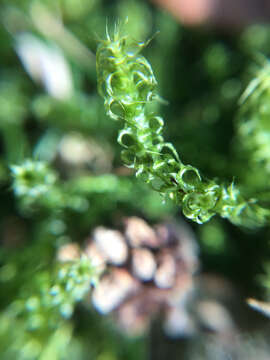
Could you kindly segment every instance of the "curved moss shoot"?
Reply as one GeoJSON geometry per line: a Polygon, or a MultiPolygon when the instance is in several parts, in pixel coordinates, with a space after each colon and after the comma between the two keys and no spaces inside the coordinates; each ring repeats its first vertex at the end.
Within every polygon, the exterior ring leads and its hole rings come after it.
{"type": "Polygon", "coordinates": [[[135,43],[127,36],[121,34],[120,27],[117,27],[111,37],[108,33],[106,39],[100,42],[97,52],[97,67],[99,92],[103,96],[106,112],[113,119],[122,123],[123,127],[119,132],[118,141],[123,148],[122,153],[122,158],[125,165],[135,169],[137,177],[141,178],[162,195],[164,199],[168,198],[180,205],[185,216],[200,224],[207,221],[216,214],[228,219],[235,224],[252,227],[264,225],[269,219],[269,210],[260,207],[254,199],[245,200],[234,183],[227,185],[219,183],[215,180],[208,180],[201,175],[198,169],[190,165],[185,165],[180,159],[177,152],[172,144],[165,141],[162,134],[164,123],[162,118],[157,114],[151,111],[150,106],[153,101],[158,101],[157,88],[157,82],[150,64],[140,53],[148,42],[135,43]]]}

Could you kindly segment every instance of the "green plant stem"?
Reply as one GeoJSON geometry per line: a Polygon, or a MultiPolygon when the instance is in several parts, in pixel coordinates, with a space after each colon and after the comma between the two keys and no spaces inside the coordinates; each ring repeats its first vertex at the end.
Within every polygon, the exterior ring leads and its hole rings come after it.
{"type": "Polygon", "coordinates": [[[100,42],[97,53],[97,67],[99,91],[104,98],[104,102],[107,113],[112,119],[119,120],[124,124],[124,128],[119,132],[118,141],[123,147],[122,156],[125,165],[136,170],[136,176],[141,178],[148,183],[166,199],[169,198],[181,206],[185,216],[199,223],[207,222],[212,216],[218,214],[236,224],[252,227],[263,225],[269,220],[269,210],[259,206],[254,199],[245,200],[233,182],[229,185],[221,184],[216,181],[203,178],[198,170],[192,166],[183,164],[172,144],[165,142],[162,135],[163,125],[163,119],[151,111],[150,107],[154,100],[160,100],[156,92],[157,82],[150,65],[140,52],[148,43],[132,43],[127,36],[122,36],[118,26],[112,37],[108,34],[106,39],[100,42]]]}

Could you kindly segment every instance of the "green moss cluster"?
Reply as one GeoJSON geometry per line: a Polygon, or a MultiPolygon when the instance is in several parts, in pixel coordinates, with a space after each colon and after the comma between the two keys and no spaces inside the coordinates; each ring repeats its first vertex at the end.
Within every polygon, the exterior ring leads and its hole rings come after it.
{"type": "Polygon", "coordinates": [[[122,152],[122,158],[126,166],[136,169],[136,176],[141,178],[148,183],[165,198],[169,198],[181,206],[185,216],[199,223],[204,223],[217,214],[236,224],[248,226],[260,226],[269,220],[269,211],[258,206],[255,199],[246,200],[242,197],[238,188],[232,183],[228,186],[220,183],[215,180],[208,180],[202,177],[198,169],[190,165],[183,164],[172,144],[165,141],[162,135],[163,125],[163,119],[150,109],[151,102],[159,99],[156,91],[157,83],[150,64],[140,53],[147,43],[132,43],[127,36],[122,36],[119,26],[111,37],[108,33],[106,39],[100,43],[97,53],[97,66],[99,90],[104,98],[104,102],[107,113],[112,119],[121,121],[125,127],[119,132],[118,141],[124,148],[122,152]]]}

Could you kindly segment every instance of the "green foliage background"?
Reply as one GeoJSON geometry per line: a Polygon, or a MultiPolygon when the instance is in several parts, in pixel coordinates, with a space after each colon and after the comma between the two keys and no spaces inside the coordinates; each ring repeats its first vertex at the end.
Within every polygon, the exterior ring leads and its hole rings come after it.
{"type": "MultiPolygon", "coordinates": [[[[95,269],[86,261],[64,266],[56,262],[56,253],[60,246],[71,241],[80,244],[96,225],[114,225],[122,216],[139,215],[152,222],[179,215],[179,209],[170,202],[162,203],[160,196],[123,168],[117,138],[119,124],[110,120],[105,114],[103,100],[97,93],[95,54],[99,39],[104,38],[106,25],[113,33],[115,22],[129,18],[125,29],[134,39],[143,41],[159,31],[144,52],[155,73],[160,95],[169,103],[155,105],[155,109],[166,119],[165,138],[174,144],[183,161],[196,167],[208,178],[219,178],[228,183],[235,181],[247,197],[256,196],[265,207],[269,209],[269,155],[270,151],[268,118],[270,95],[268,86],[270,73],[266,58],[270,51],[270,28],[266,26],[252,26],[240,32],[227,33],[208,29],[187,29],[178,24],[167,14],[145,1],[57,0],[14,1],[2,0],[0,6],[0,41],[1,47],[0,70],[0,181],[1,190],[0,223],[0,307],[0,359],[90,359],[104,360],[146,358],[147,338],[131,339],[118,332],[111,321],[95,313],[89,301],[76,305],[85,295],[98,276],[95,269]],[[26,35],[48,49],[57,49],[66,62],[71,74],[72,88],[68,97],[59,98],[49,91],[44,80],[36,81],[26,72],[19,49],[26,35]],[[70,139],[76,144],[87,144],[82,153],[90,153],[86,161],[69,163],[64,157],[63,143],[70,139]],[[239,98],[252,78],[250,91],[239,106],[239,98]]],[[[203,225],[192,224],[200,243],[203,271],[213,271],[227,276],[248,296],[259,296],[265,293],[263,286],[270,287],[266,264],[269,253],[269,227],[255,230],[240,229],[221,219],[216,217],[203,225]],[[256,275],[266,273],[263,284],[257,282],[256,275]]]]}

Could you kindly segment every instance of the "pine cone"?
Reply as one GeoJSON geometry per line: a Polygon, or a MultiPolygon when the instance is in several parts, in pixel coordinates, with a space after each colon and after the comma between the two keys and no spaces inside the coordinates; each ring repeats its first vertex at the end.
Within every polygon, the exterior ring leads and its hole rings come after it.
{"type": "Polygon", "coordinates": [[[192,276],[198,266],[197,255],[197,248],[191,232],[186,225],[160,224],[152,228],[143,220],[136,217],[125,218],[123,232],[99,227],[94,230],[92,236],[87,241],[84,251],[91,258],[93,262],[102,266],[105,271],[97,287],[92,294],[92,301],[96,309],[103,314],[112,313],[118,325],[127,333],[137,336],[147,330],[153,317],[163,315],[165,328],[168,332],[173,334],[181,332],[187,333],[191,330],[189,320],[185,308],[185,304],[193,289],[193,281],[192,276]]]}

